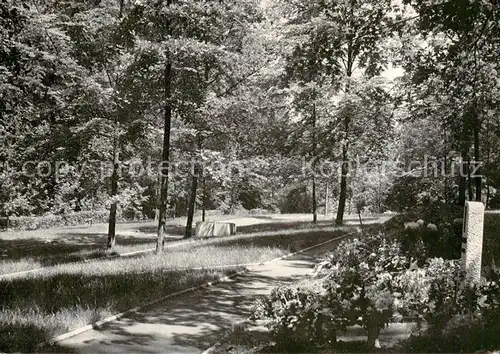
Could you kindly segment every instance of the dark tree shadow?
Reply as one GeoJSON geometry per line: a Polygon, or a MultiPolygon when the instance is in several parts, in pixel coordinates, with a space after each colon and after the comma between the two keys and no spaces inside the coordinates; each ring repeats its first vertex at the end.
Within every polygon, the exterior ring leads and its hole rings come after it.
{"type": "MultiPolygon", "coordinates": [[[[106,251],[106,247],[107,235],[98,233],[66,233],[60,235],[61,237],[51,240],[44,240],[37,238],[14,240],[4,240],[0,239],[0,260],[10,260],[14,261],[29,258],[39,262],[44,266],[49,266],[57,264],[75,262],[91,259],[105,258],[117,254],[106,251]]],[[[155,241],[155,237],[136,235],[138,236],[118,235],[116,244],[120,246],[128,246],[149,244],[155,241]]],[[[176,240],[167,238],[165,242],[171,242],[176,240]]]]}
{"type": "Polygon", "coordinates": [[[25,239],[21,240],[0,240],[0,260],[19,260],[25,258],[31,258],[40,262],[44,265],[50,265],[56,263],[58,263],[72,253],[80,251],[89,251],[99,248],[99,244],[70,244],[58,241],[47,242],[40,239],[25,239]]]}
{"type": "MultiPolygon", "coordinates": [[[[184,225],[166,225],[165,229],[165,233],[168,235],[177,236],[182,236],[184,235],[185,227],[184,225]]],[[[157,232],[157,227],[155,224],[154,226],[150,225],[141,225],[136,228],[139,232],[143,233],[156,234],[157,232]]]]}

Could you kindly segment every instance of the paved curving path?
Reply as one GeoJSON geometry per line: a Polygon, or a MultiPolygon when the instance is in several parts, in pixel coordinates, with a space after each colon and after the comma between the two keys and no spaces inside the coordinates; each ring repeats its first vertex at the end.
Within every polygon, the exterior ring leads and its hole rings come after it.
{"type": "Polygon", "coordinates": [[[291,282],[308,274],[316,263],[314,254],[331,249],[338,241],[307,252],[268,264],[250,267],[248,272],[215,286],[181,296],[128,315],[116,321],[108,323],[101,328],[88,331],[59,343],[61,350],[66,352],[95,353],[200,353],[215,343],[234,322],[247,319],[256,297],[269,294],[275,286],[291,282]]]}

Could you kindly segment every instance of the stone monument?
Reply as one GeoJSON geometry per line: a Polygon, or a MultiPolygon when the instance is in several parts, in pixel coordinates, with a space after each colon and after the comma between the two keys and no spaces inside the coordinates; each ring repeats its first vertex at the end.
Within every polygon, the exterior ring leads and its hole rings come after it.
{"type": "Polygon", "coordinates": [[[480,280],[481,274],[482,249],[483,243],[484,215],[484,204],[481,202],[466,201],[464,212],[463,225],[461,263],[463,269],[466,273],[466,279],[469,284],[478,284],[480,280]]]}
{"type": "Polygon", "coordinates": [[[195,237],[215,237],[228,236],[236,234],[236,224],[227,222],[197,222],[196,225],[195,231],[194,233],[195,237]]]}

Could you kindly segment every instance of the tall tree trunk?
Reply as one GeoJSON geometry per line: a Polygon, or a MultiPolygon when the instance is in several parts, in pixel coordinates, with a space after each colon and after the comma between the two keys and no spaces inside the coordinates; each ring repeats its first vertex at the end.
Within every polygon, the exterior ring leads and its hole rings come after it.
{"type": "Polygon", "coordinates": [[[467,166],[467,184],[468,196],[468,200],[470,201],[474,200],[473,189],[473,185],[471,175],[471,169],[470,167],[471,163],[470,158],[468,155],[467,166]]]}
{"type": "Polygon", "coordinates": [[[329,197],[329,183],[327,179],[325,189],[325,216],[328,215],[329,197]]]}
{"type": "MultiPolygon", "coordinates": [[[[155,205],[158,206],[160,202],[161,188],[161,178],[160,174],[158,174],[155,188],[156,196],[155,205]]],[[[157,206],[155,209],[155,217],[154,222],[157,223],[159,219],[159,210],[157,206]]]]}
{"type": "Polygon", "coordinates": [[[468,153],[466,148],[463,148],[461,152],[461,161],[459,177],[459,189],[458,204],[461,206],[465,206],[466,197],[467,183],[468,166],[467,163],[468,157],[468,153]]]}
{"type": "Polygon", "coordinates": [[[198,175],[197,177],[198,172],[197,163],[196,163],[194,172],[191,181],[190,195],[188,208],[188,212],[185,230],[184,238],[190,238],[192,235],[192,226],[194,217],[194,213],[196,201],[197,188],[198,184],[198,175]]]}
{"type": "Polygon", "coordinates": [[[119,18],[122,18],[124,9],[124,0],[119,0],[119,18]]]}
{"type": "Polygon", "coordinates": [[[370,348],[375,348],[375,347],[379,348],[380,346],[378,342],[379,332],[380,334],[380,328],[376,327],[369,327],[367,330],[367,346],[370,348]]]}
{"type": "Polygon", "coordinates": [[[340,187],[339,204],[335,223],[338,227],[343,224],[343,218],[345,210],[346,199],[347,195],[347,176],[349,171],[348,168],[348,145],[349,144],[345,143],[342,149],[342,156],[341,179],[340,187]]]}
{"type": "MultiPolygon", "coordinates": [[[[313,162],[312,169],[313,167],[312,186],[312,205],[313,219],[313,223],[317,223],[317,207],[316,184],[316,173],[315,169],[316,153],[316,105],[313,101],[312,114],[312,154],[313,162]]],[[[313,99],[315,100],[315,95],[313,95],[313,99]]]]}
{"type": "Polygon", "coordinates": [[[157,242],[156,249],[157,252],[162,252],[164,249],[164,234],[166,219],[167,202],[168,192],[169,164],[169,159],[171,126],[172,110],[170,102],[171,90],[171,72],[172,68],[170,60],[165,65],[164,92],[165,97],[164,116],[164,132],[161,168],[160,199],[158,207],[159,211],[158,216],[157,242]]]}
{"type": "Polygon", "coordinates": [[[359,209],[357,210],[358,216],[359,221],[362,234],[364,235],[364,230],[362,220],[361,214],[361,210],[359,209]]]}
{"type": "Polygon", "coordinates": [[[472,114],[473,142],[474,146],[474,166],[475,176],[473,176],[475,183],[475,201],[481,201],[482,187],[482,177],[480,174],[480,168],[476,169],[476,163],[479,168],[481,162],[480,159],[480,141],[479,136],[481,128],[481,122],[478,115],[477,104],[476,88],[477,66],[477,40],[474,43],[474,78],[473,91],[472,114]]]}
{"type": "MultiPolygon", "coordinates": [[[[115,201],[111,204],[108,224],[108,228],[107,249],[110,249],[114,247],[116,240],[116,224],[117,202],[115,201]]],[[[119,159],[117,138],[115,136],[114,140],[113,157],[113,169],[111,179],[111,194],[110,192],[112,198],[116,197],[118,190],[118,177],[119,159]]]]}
{"type": "MultiPolygon", "coordinates": [[[[485,207],[488,208],[489,206],[490,201],[491,197],[490,187],[490,183],[487,176],[485,176],[485,182],[486,194],[486,198],[485,207]]],[[[491,150],[490,146],[488,146],[486,158],[486,164],[490,165],[489,164],[491,155],[491,150]]]]}
{"type": "MultiPolygon", "coordinates": [[[[115,116],[115,128],[115,135],[113,138],[113,167],[111,179],[111,194],[110,192],[112,198],[116,196],[118,192],[118,185],[119,151],[119,137],[116,136],[117,125],[117,121],[115,116]]],[[[116,240],[116,223],[117,203],[116,201],[111,204],[109,217],[108,224],[108,228],[107,249],[111,249],[114,247],[116,240]]],[[[124,9],[124,0],[119,0],[119,13],[118,17],[119,21],[122,18],[124,9]]],[[[109,75],[109,77],[110,85],[114,85],[109,75]]]]}
{"type": "Polygon", "coordinates": [[[473,128],[474,153],[474,161],[473,170],[475,174],[473,177],[475,181],[475,201],[481,201],[482,189],[482,183],[481,168],[479,168],[481,163],[480,159],[480,144],[479,133],[481,128],[479,120],[477,116],[477,111],[474,106],[473,113],[473,117],[474,121],[473,128]]]}
{"type": "MultiPolygon", "coordinates": [[[[166,52],[166,61],[164,71],[164,132],[162,152],[161,170],[160,199],[158,207],[159,212],[158,215],[157,241],[156,252],[163,252],[164,248],[164,237],[166,218],[168,191],[168,186],[170,155],[169,157],[170,147],[171,123],[172,117],[171,94],[172,72],[172,64],[170,60],[170,53],[166,52]]],[[[167,0],[166,4],[167,8],[172,4],[172,0],[167,0]]],[[[170,32],[168,21],[166,24],[167,29],[167,33],[170,32]]]]}
{"type": "MultiPolygon", "coordinates": [[[[350,115],[350,107],[345,113],[344,122],[344,142],[342,148],[342,160],[341,177],[340,188],[339,203],[335,223],[338,227],[343,224],[343,220],[347,195],[347,176],[349,172],[348,152],[349,146],[350,115]]],[[[347,52],[346,75],[349,81],[352,75],[354,62],[354,58],[352,38],[350,38],[348,43],[347,52]]],[[[346,85],[346,95],[350,94],[350,82],[348,81],[346,85]]]]}
{"type": "Polygon", "coordinates": [[[485,208],[488,209],[491,197],[490,188],[490,187],[487,177],[485,181],[486,193],[486,197],[485,208]]]}
{"type": "Polygon", "coordinates": [[[448,170],[448,138],[446,129],[443,129],[443,138],[444,142],[443,147],[443,154],[444,158],[443,165],[443,169],[444,183],[443,187],[444,191],[443,198],[445,204],[448,204],[448,199],[449,181],[447,172],[448,170]]]}
{"type": "MultiPolygon", "coordinates": [[[[235,207],[237,204],[239,196],[239,182],[240,184],[239,175],[240,171],[236,172],[235,168],[231,168],[231,185],[230,189],[229,210],[229,214],[232,215],[235,213],[235,207]]],[[[239,140],[239,136],[235,143],[234,141],[235,146],[232,151],[232,155],[234,159],[234,161],[238,161],[239,155],[239,146],[238,142],[239,140]]]]}
{"type": "MultiPolygon", "coordinates": [[[[198,185],[199,176],[201,170],[198,161],[195,161],[194,169],[191,184],[190,196],[188,208],[188,212],[186,225],[184,238],[188,238],[192,236],[192,225],[193,221],[196,202],[196,198],[198,185]]],[[[197,146],[198,152],[197,154],[201,160],[202,156],[202,133],[203,133],[200,129],[195,137],[196,141],[194,146],[197,146]]],[[[210,68],[208,63],[205,63],[204,78],[205,84],[207,88],[209,84],[209,78],[210,68]]],[[[202,222],[206,221],[205,220],[205,213],[204,196],[203,194],[202,207],[202,222]]],[[[204,186],[203,193],[205,193],[205,184],[204,186]]]]}
{"type": "MultiPolygon", "coordinates": [[[[184,238],[190,238],[192,235],[192,227],[194,215],[196,200],[198,181],[200,170],[198,161],[195,161],[193,175],[192,174],[190,194],[187,219],[185,231],[184,238]]],[[[197,144],[200,151],[201,149],[202,141],[199,135],[197,144]]]]}
{"type": "Polygon", "coordinates": [[[229,210],[229,215],[234,215],[235,213],[236,198],[237,188],[236,184],[234,180],[235,173],[232,173],[232,181],[230,191],[229,210]]]}
{"type": "Polygon", "coordinates": [[[444,200],[445,204],[448,204],[448,188],[449,190],[448,183],[449,185],[447,173],[448,167],[447,169],[448,161],[447,156],[445,152],[444,161],[443,171],[444,175],[444,200]]]}
{"type": "Polygon", "coordinates": [[[317,221],[317,206],[316,187],[316,179],[315,175],[313,175],[312,180],[312,203],[313,219],[313,223],[316,223],[317,221]]]}
{"type": "Polygon", "coordinates": [[[461,206],[465,206],[466,196],[466,177],[460,176],[459,179],[459,187],[458,204],[461,206]]]}
{"type": "Polygon", "coordinates": [[[205,222],[206,216],[206,203],[207,199],[206,184],[206,177],[203,173],[202,177],[203,189],[202,212],[202,222],[205,222]]]}

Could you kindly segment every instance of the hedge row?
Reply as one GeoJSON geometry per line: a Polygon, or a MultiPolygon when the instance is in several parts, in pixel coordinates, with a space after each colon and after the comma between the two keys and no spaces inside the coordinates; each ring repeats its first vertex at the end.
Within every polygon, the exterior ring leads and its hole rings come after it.
{"type": "MultiPolygon", "coordinates": [[[[109,211],[105,210],[101,210],[99,211],[85,211],[59,215],[49,214],[42,216],[36,216],[4,217],[0,217],[0,229],[5,230],[5,229],[30,230],[40,229],[63,226],[72,226],[96,223],[108,223],[109,211]]],[[[117,216],[117,221],[136,220],[138,219],[133,216],[129,215],[123,215],[119,213],[117,216]]]]}
{"type": "MultiPolygon", "coordinates": [[[[48,214],[41,216],[0,217],[0,230],[12,229],[19,230],[30,230],[41,229],[64,226],[73,226],[96,223],[108,223],[109,211],[105,210],[99,211],[87,211],[75,212],[67,214],[48,214]]],[[[146,219],[140,211],[125,210],[121,213],[120,209],[117,213],[117,221],[140,221],[146,219]]],[[[247,210],[237,210],[236,215],[260,215],[273,213],[273,211],[262,209],[257,209],[247,210]]],[[[206,210],[207,216],[220,215],[222,211],[216,210],[206,210]]],[[[167,218],[175,217],[173,214],[168,213],[167,218]]],[[[202,211],[196,211],[197,215],[202,211]]]]}

